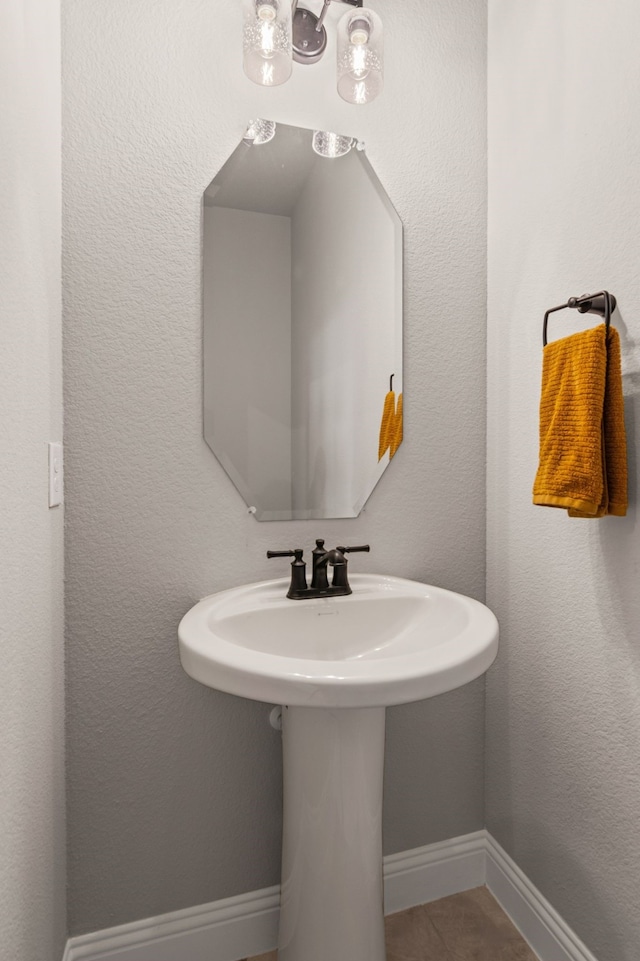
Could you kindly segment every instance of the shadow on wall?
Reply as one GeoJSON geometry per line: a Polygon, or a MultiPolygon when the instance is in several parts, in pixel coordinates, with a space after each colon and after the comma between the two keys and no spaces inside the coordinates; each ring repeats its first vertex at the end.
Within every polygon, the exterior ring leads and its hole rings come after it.
{"type": "Polygon", "coordinates": [[[627,439],[629,478],[629,505],[626,518],[608,518],[598,524],[598,537],[592,540],[593,583],[604,636],[616,645],[624,644],[625,650],[621,651],[628,659],[628,668],[634,672],[637,684],[640,690],[640,644],[638,633],[640,622],[640,593],[637,588],[640,559],[638,544],[638,480],[637,457],[640,444],[638,433],[640,422],[640,344],[631,338],[622,318],[618,314],[615,324],[620,334],[623,363],[623,389],[625,401],[625,422],[627,439]]]}
{"type": "MultiPolygon", "coordinates": [[[[612,916],[611,905],[604,902],[599,887],[600,878],[593,878],[594,859],[598,870],[598,857],[590,857],[595,847],[601,849],[601,839],[597,837],[597,819],[592,816],[602,800],[589,782],[590,773],[582,763],[572,769],[576,779],[570,776],[565,782],[558,772],[558,763],[548,751],[548,734],[543,723],[537,726],[534,713],[527,720],[530,742],[527,764],[529,783],[542,785],[545,796],[537,806],[549,815],[540,819],[523,818],[522,810],[514,817],[513,785],[510,776],[502,780],[500,787],[500,814],[494,817],[489,827],[490,832],[511,855],[530,880],[599,961],[638,961],[620,937],[620,919],[612,916]],[[563,843],[568,819],[574,824],[572,849],[563,843]],[[561,828],[558,832],[551,829],[559,811],[561,828]],[[584,858],[579,855],[582,850],[588,855],[584,858]]],[[[612,852],[614,858],[623,856],[618,848],[612,852]]],[[[504,734],[507,751],[509,746],[509,734],[504,734]]],[[[515,778],[522,777],[522,772],[515,772],[515,778]]]]}

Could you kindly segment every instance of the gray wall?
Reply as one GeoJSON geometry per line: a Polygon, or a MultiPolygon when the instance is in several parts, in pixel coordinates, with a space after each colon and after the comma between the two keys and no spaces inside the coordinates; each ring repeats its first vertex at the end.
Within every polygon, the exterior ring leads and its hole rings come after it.
{"type": "MultiPolygon", "coordinates": [[[[640,617],[637,459],[640,375],[640,183],[638,177],[640,63],[637,50],[640,8],[629,0],[604,5],[596,0],[489,0],[489,383],[488,599],[501,623],[501,649],[496,667],[489,671],[487,693],[487,827],[601,961],[637,961],[640,942],[640,831],[640,617]],[[604,287],[615,293],[621,310],[613,319],[621,334],[630,469],[630,508],[627,518],[569,519],[564,511],[531,506],[531,489],[536,468],[543,311],[575,295],[604,287]]],[[[553,338],[576,330],[566,313],[551,317],[553,338]]]]}
{"type": "Polygon", "coordinates": [[[61,958],[65,935],[65,866],[63,711],[63,507],[48,510],[48,440],[62,440],[60,257],[60,29],[58,0],[4,0],[0,6],[0,473],[0,649],[2,656],[0,680],[0,961],[50,961],[61,958]]]}
{"type": "MultiPolygon", "coordinates": [[[[286,572],[286,564],[265,561],[267,547],[312,546],[314,536],[373,544],[371,556],[359,556],[354,570],[388,571],[484,597],[486,14],[484,0],[415,0],[378,6],[387,26],[387,83],[384,97],[362,109],[344,104],[335,91],[333,50],[317,68],[297,68],[284,88],[260,90],[240,73],[240,8],[226,0],[64,0],[66,388],[68,459],[68,714],[70,923],[73,934],[256,889],[279,880],[280,744],[264,706],[204,689],[181,672],[175,631],[181,615],[201,596],[226,587],[286,572]],[[255,115],[360,137],[405,226],[406,439],[361,516],[353,521],[256,523],[202,438],[201,194],[255,115]]],[[[391,853],[483,827],[483,684],[481,680],[448,696],[389,711],[385,847],[391,853]]]]}

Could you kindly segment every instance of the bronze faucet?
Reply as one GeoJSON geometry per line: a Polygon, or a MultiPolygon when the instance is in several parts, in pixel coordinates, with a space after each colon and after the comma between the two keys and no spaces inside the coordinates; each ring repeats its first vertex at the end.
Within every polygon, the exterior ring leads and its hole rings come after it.
{"type": "Polygon", "coordinates": [[[267,551],[267,558],[290,556],[294,557],[291,567],[291,583],[286,596],[291,599],[303,599],[347,595],[352,593],[347,576],[347,567],[348,563],[345,554],[355,552],[370,552],[370,545],[365,545],[350,547],[339,546],[332,550],[324,550],[324,540],[318,538],[313,553],[312,581],[310,587],[306,583],[306,565],[303,559],[303,549],[283,551],[267,551]],[[328,566],[333,567],[333,575],[331,585],[328,580],[328,566]]]}

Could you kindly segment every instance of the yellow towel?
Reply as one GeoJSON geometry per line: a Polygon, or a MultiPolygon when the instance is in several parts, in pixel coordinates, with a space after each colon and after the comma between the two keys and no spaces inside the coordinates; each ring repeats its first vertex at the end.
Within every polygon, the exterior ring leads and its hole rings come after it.
{"type": "MultiPolygon", "coordinates": [[[[627,450],[624,417],[624,399],[622,389],[621,355],[619,334],[615,328],[610,327],[606,344],[607,354],[607,363],[602,428],[603,496],[595,516],[600,517],[606,514],[625,517],[628,503],[627,450]]],[[[585,517],[592,516],[570,508],[569,515],[573,517],[585,517]]]]}
{"type": "Polygon", "coordinates": [[[607,513],[624,516],[627,505],[627,471],[619,335],[611,326],[607,335],[605,324],[545,345],[543,356],[542,392],[540,407],[540,462],[533,489],[533,504],[567,508],[571,516],[600,517],[607,513]]]}

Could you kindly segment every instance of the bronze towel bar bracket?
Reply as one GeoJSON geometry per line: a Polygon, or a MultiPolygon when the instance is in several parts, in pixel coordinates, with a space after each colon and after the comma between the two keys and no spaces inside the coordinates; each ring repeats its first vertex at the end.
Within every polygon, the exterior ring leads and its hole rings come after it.
{"type": "Polygon", "coordinates": [[[549,315],[554,312],[569,308],[577,309],[581,313],[595,313],[603,317],[607,330],[610,324],[611,315],[616,306],[616,297],[605,290],[594,294],[586,294],[579,297],[572,297],[565,303],[550,309],[544,314],[543,331],[543,346],[547,346],[547,328],[549,315]]]}

